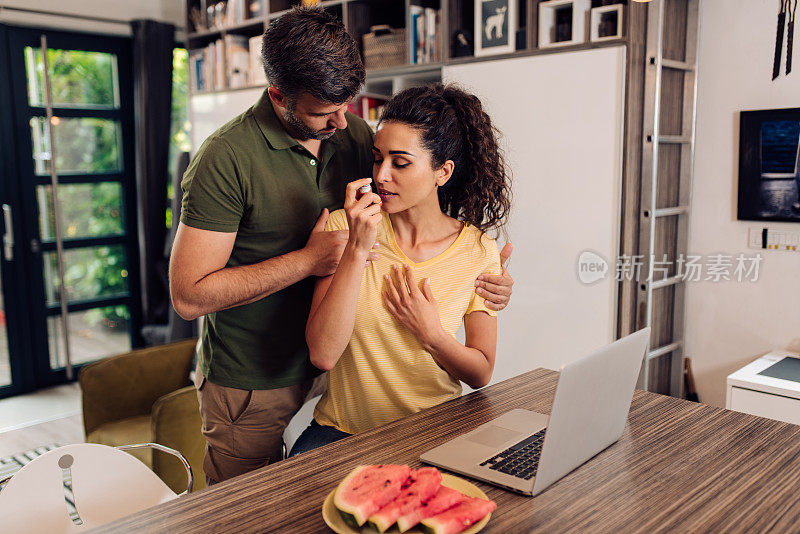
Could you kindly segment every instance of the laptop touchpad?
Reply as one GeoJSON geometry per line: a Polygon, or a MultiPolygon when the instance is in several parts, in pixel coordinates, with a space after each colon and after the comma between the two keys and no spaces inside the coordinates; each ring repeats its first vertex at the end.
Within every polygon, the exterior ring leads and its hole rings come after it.
{"type": "Polygon", "coordinates": [[[526,434],[498,426],[490,426],[472,436],[469,437],[468,440],[476,443],[492,447],[497,447],[510,440],[518,437],[522,437],[526,434]]]}

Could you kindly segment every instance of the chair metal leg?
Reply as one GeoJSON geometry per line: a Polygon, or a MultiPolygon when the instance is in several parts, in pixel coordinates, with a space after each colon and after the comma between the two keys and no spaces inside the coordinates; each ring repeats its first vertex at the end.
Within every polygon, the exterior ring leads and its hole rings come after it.
{"type": "Polygon", "coordinates": [[[175,456],[181,460],[187,472],[188,483],[186,491],[178,495],[181,496],[192,492],[193,484],[193,474],[190,465],[182,453],[174,449],[155,443],[141,443],[139,444],[135,444],[119,446],[115,447],[116,449],[124,451],[136,450],[149,448],[161,451],[175,456]]]}

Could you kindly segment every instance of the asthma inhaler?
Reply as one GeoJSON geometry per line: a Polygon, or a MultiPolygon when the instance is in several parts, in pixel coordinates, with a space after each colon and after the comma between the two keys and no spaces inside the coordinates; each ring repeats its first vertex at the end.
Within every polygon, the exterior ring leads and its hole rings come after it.
{"type": "Polygon", "coordinates": [[[358,200],[365,194],[370,192],[371,190],[371,186],[367,184],[359,188],[356,192],[356,200],[358,200]]]}

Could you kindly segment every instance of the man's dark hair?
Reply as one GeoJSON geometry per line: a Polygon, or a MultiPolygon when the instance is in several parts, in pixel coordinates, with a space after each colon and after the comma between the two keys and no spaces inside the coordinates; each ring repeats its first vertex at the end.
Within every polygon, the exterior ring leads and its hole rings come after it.
{"type": "Polygon", "coordinates": [[[270,24],[264,34],[262,54],[266,75],[269,83],[279,89],[292,103],[303,91],[324,102],[338,104],[346,101],[356,95],[365,81],[365,70],[355,41],[347,32],[343,24],[333,15],[320,8],[308,8],[296,7],[270,24]]]}

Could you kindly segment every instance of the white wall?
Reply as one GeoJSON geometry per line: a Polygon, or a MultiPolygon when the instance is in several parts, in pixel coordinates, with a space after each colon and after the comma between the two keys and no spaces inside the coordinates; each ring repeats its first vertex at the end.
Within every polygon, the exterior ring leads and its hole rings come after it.
{"type": "MultiPolygon", "coordinates": [[[[25,9],[113,19],[118,20],[149,19],[171,23],[182,28],[185,24],[183,0],[2,0],[3,6],[25,9]]],[[[15,24],[112,34],[130,34],[130,28],[124,25],[59,17],[18,12],[13,10],[0,10],[0,22],[15,24]]]]}
{"type": "MultiPolygon", "coordinates": [[[[689,251],[693,254],[752,254],[758,251],[746,248],[748,228],[763,223],[736,221],[738,166],[739,111],[800,106],[800,69],[799,36],[795,35],[794,73],[771,81],[778,3],[772,0],[702,0],[700,10],[700,27],[696,143],[691,221],[689,235],[689,251]]],[[[701,402],[724,407],[724,390],[726,375],[773,348],[797,348],[800,343],[800,253],[763,251],[760,278],[757,282],[690,282],[687,289],[686,356],[690,357],[701,402]]],[[[800,225],[769,223],[767,227],[800,230],[800,225]]]]}
{"type": "Polygon", "coordinates": [[[263,93],[264,87],[246,89],[194,95],[190,97],[190,110],[192,149],[193,154],[197,151],[205,139],[220,127],[255,104],[263,93]]]}
{"type": "Polygon", "coordinates": [[[516,283],[510,306],[500,313],[497,360],[493,383],[539,367],[556,369],[614,340],[616,309],[614,262],[618,250],[622,123],[624,102],[625,46],[605,48],[444,67],[444,79],[457,82],[478,94],[503,136],[502,140],[513,175],[514,204],[509,226],[510,238],[516,247],[509,266],[516,283]],[[608,277],[589,286],[579,282],[576,263],[581,252],[588,249],[598,253],[611,262],[608,277]]]}

